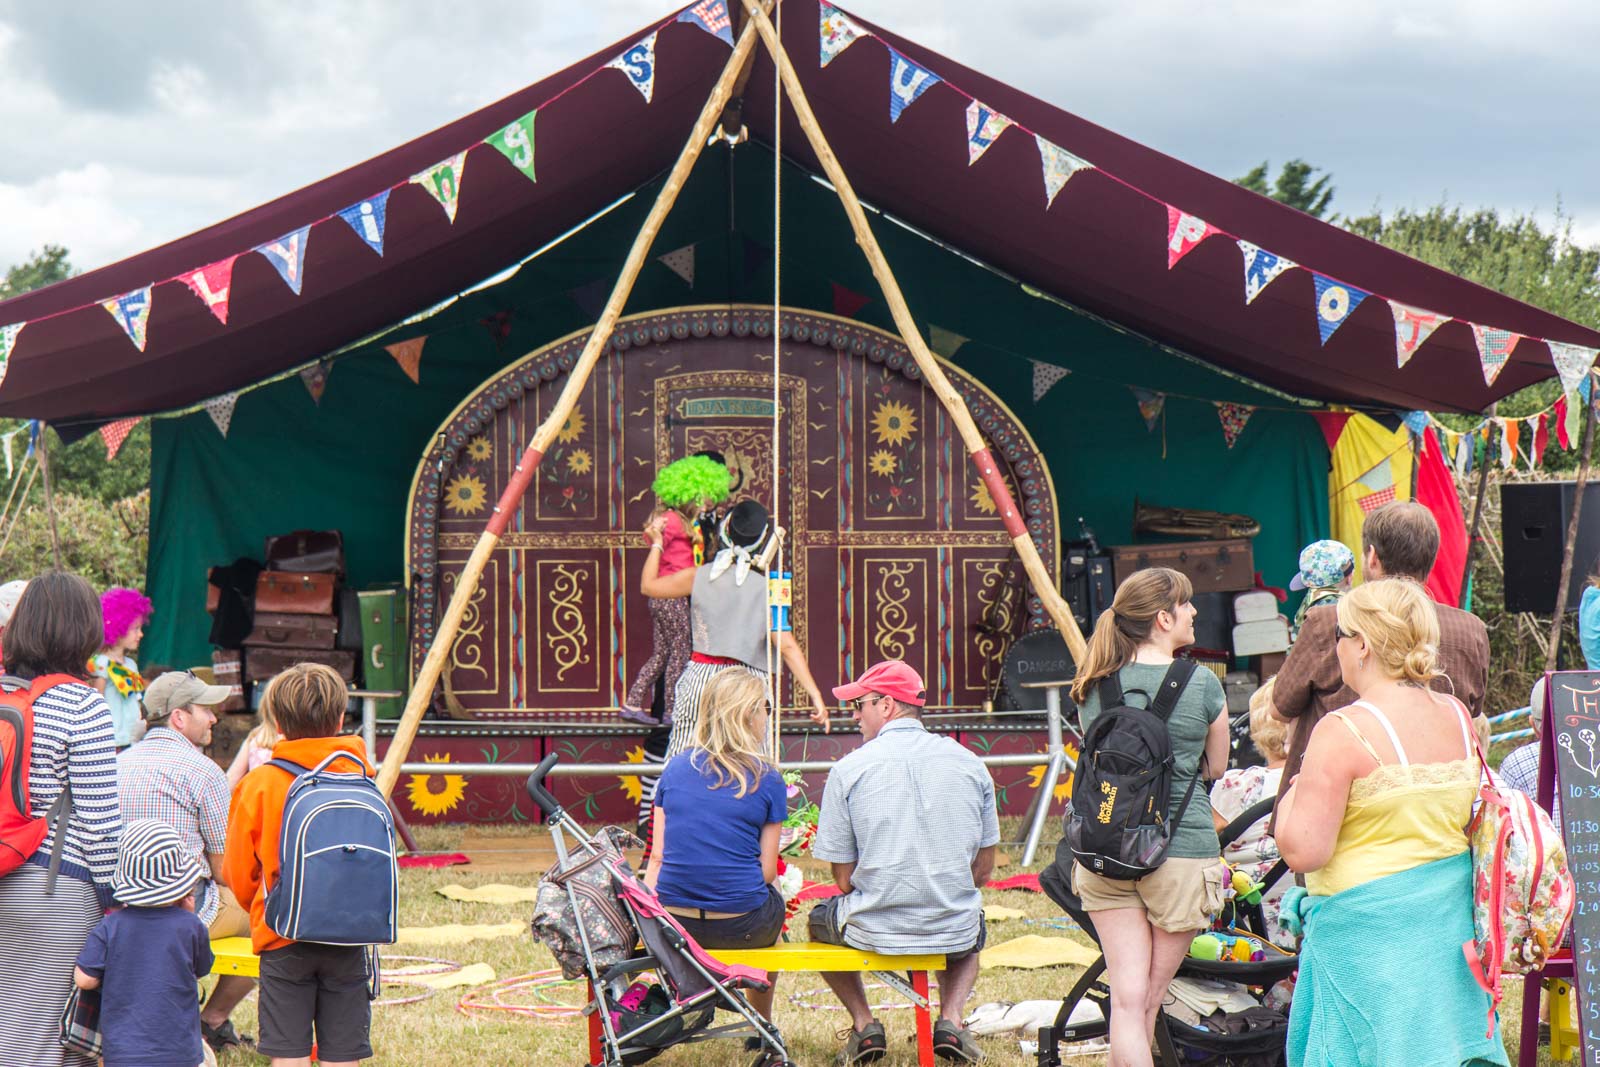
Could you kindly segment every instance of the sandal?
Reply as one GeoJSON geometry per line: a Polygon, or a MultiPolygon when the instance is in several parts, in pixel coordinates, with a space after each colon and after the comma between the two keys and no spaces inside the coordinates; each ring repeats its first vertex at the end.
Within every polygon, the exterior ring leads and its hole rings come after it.
{"type": "Polygon", "coordinates": [[[887,1042],[885,1029],[879,1020],[875,1019],[861,1030],[852,1029],[840,1031],[839,1036],[847,1041],[835,1062],[843,1067],[852,1067],[856,1064],[873,1063],[883,1058],[887,1052],[887,1042]]]}
{"type": "Polygon", "coordinates": [[[933,1033],[933,1048],[936,1055],[945,1060],[975,1063],[983,1059],[985,1055],[983,1051],[977,1044],[970,1031],[961,1028],[947,1019],[940,1019],[935,1025],[933,1033]]]}
{"type": "Polygon", "coordinates": [[[235,1029],[230,1018],[219,1026],[211,1027],[201,1019],[202,1038],[215,1052],[220,1053],[230,1046],[253,1050],[255,1045],[253,1037],[239,1034],[235,1029]]]}

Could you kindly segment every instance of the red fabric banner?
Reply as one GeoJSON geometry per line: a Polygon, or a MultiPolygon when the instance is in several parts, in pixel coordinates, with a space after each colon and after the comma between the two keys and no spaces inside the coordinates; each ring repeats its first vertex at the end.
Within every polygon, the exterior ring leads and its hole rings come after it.
{"type": "Polygon", "coordinates": [[[1434,567],[1425,585],[1437,602],[1453,606],[1459,604],[1467,553],[1467,530],[1456,489],[1434,430],[1430,428],[1424,434],[1422,455],[1418,472],[1416,500],[1428,508],[1438,522],[1440,530],[1440,546],[1434,567]]]}

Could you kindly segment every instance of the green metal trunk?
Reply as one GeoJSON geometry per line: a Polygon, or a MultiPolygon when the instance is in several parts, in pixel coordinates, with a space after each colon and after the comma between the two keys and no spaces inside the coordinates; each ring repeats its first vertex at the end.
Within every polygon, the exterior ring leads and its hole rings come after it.
{"type": "MultiPolygon", "coordinates": [[[[406,591],[397,587],[380,587],[359,592],[361,615],[365,685],[367,689],[406,692],[408,688],[409,640],[406,591]]],[[[379,719],[398,719],[404,707],[404,697],[383,699],[377,702],[376,714],[379,719]]]]}

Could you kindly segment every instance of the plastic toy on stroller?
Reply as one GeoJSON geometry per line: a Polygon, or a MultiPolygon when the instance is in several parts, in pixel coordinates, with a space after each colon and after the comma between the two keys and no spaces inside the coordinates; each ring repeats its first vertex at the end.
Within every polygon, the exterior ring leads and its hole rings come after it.
{"type": "MultiPolygon", "coordinates": [[[[1155,1027],[1156,1063],[1165,1067],[1189,1067],[1200,1064],[1279,1064],[1284,1056],[1288,1025],[1226,1034],[1188,1024],[1164,1010],[1158,1012],[1155,1027]]],[[[1180,978],[1219,979],[1262,990],[1292,976],[1298,968],[1298,956],[1272,947],[1260,904],[1237,900],[1226,906],[1233,910],[1229,932],[1249,935],[1263,943],[1265,959],[1254,961],[1184,958],[1176,974],[1180,978]]],[[[1039,1030],[1038,1067],[1062,1067],[1061,1045],[1108,1036],[1111,1009],[1110,990],[1104,978],[1106,963],[1103,951],[1064,999],[1054,1026],[1039,1030]],[[1085,1000],[1099,1007],[1102,1019],[1075,1024],[1069,1021],[1074,1008],[1085,1000]]],[[[1097,944],[1100,940],[1093,924],[1062,873],[1063,857],[1069,862],[1072,854],[1062,845],[1055,865],[1041,876],[1041,887],[1097,944]]],[[[1224,847],[1273,811],[1274,799],[1269,797],[1250,807],[1218,833],[1224,847]]],[[[1288,875],[1287,865],[1280,859],[1263,878],[1261,890],[1269,890],[1288,875]]]]}
{"type": "Polygon", "coordinates": [[[641,1063],[673,1046],[719,1038],[749,1038],[757,1067],[792,1066],[779,1031],[753,1009],[741,991],[769,989],[765,971],[720,963],[697,944],[632,870],[623,849],[636,842],[628,832],[610,826],[591,837],[564,809],[543,783],[558,757],[553,753],[545,757],[527,781],[527,792],[548,819],[558,862],[541,878],[533,921],[534,932],[550,947],[567,978],[587,977],[593,996],[584,1013],[597,1013],[603,1039],[599,1067],[619,1067],[641,1063]],[[737,1013],[741,1022],[713,1027],[717,1008],[737,1013]],[[569,853],[567,835],[576,843],[569,853]]]}

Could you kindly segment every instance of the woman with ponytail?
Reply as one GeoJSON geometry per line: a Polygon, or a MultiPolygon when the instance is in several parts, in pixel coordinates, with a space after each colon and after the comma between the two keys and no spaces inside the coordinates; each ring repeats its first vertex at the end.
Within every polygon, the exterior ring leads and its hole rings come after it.
{"type": "MultiPolygon", "coordinates": [[[[1206,789],[1195,789],[1184,805],[1191,781],[1202,773],[1215,779],[1226,767],[1229,738],[1225,694],[1215,674],[1204,668],[1194,671],[1166,722],[1174,761],[1168,819],[1173,826],[1166,861],[1152,873],[1136,881],[1109,879],[1075,863],[1072,888],[1093,920],[1106,960],[1111,994],[1110,1067],[1149,1067],[1155,1019],[1170,983],[1197,933],[1204,929],[1223,904],[1225,871],[1206,789]]],[[[1111,607],[1099,617],[1071,690],[1086,735],[1101,711],[1100,682],[1116,673],[1129,702],[1159,691],[1178,650],[1193,643],[1195,611],[1191,581],[1176,570],[1153,568],[1135,572],[1118,589],[1111,607]]]]}
{"type": "Polygon", "coordinates": [[[1466,708],[1454,697],[1429,691],[1438,671],[1439,620],[1432,600],[1419,584],[1408,579],[1385,579],[1362,584],[1338,602],[1336,650],[1343,681],[1360,699],[1327,715],[1313,728],[1300,772],[1280,801],[1275,834],[1281,855],[1306,883],[1285,893],[1280,922],[1304,938],[1287,1042],[1290,1065],[1353,1067],[1381,1049],[1384,1062],[1430,1067],[1508,1063],[1497,1024],[1485,1034],[1491,997],[1474,982],[1461,946],[1474,938],[1472,864],[1466,828],[1479,784],[1480,768],[1466,708]]]}

